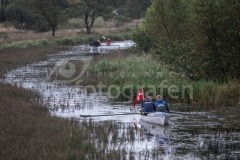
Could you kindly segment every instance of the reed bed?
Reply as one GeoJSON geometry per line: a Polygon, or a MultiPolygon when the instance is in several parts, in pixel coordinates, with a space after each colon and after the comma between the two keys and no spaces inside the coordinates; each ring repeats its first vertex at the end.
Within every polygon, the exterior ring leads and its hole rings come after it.
{"type": "MultiPolygon", "coordinates": [[[[129,97],[136,95],[139,89],[143,87],[145,91],[145,94],[155,97],[156,94],[162,94],[164,98],[170,102],[177,103],[188,103],[193,105],[197,107],[201,106],[210,109],[214,109],[218,108],[222,106],[235,107],[239,107],[240,100],[239,89],[239,80],[231,80],[226,83],[219,83],[211,81],[197,81],[199,82],[192,81],[183,75],[169,70],[160,62],[155,61],[150,54],[141,54],[141,57],[137,54],[128,54],[130,55],[123,58],[114,58],[110,57],[99,61],[91,65],[88,72],[94,73],[103,72],[105,76],[107,86],[114,85],[119,86],[119,90],[114,90],[109,94],[116,95],[121,95],[125,92],[124,94],[129,94],[129,97]],[[133,90],[134,95],[130,95],[130,90],[133,90]],[[126,86],[130,86],[127,91],[126,86]]],[[[119,96],[118,99],[121,100],[125,100],[124,96],[119,96]]]]}
{"type": "Polygon", "coordinates": [[[41,99],[40,95],[34,92],[26,90],[25,89],[10,85],[6,85],[0,84],[1,97],[0,98],[2,104],[0,108],[0,122],[1,126],[0,133],[0,149],[1,147],[0,158],[3,159],[64,159],[118,159],[128,159],[126,158],[128,151],[122,146],[135,141],[135,133],[133,125],[113,122],[107,122],[97,123],[97,122],[75,119],[64,119],[53,116],[51,116],[46,107],[38,103],[41,99]]]}

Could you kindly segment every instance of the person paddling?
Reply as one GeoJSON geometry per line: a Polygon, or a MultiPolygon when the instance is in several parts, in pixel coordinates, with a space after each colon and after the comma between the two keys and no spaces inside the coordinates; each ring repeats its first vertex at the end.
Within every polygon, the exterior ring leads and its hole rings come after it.
{"type": "Polygon", "coordinates": [[[155,101],[154,105],[156,109],[156,111],[161,112],[165,112],[169,113],[169,108],[167,103],[165,100],[164,101],[162,97],[161,99],[161,95],[157,95],[156,98],[156,103],[155,101]]]}
{"type": "Polygon", "coordinates": [[[111,45],[112,42],[110,38],[109,37],[106,41],[106,45],[109,45],[107,46],[111,45]]]}
{"type": "Polygon", "coordinates": [[[97,47],[101,45],[101,44],[100,40],[95,40],[93,39],[90,43],[90,44],[88,45],[97,47]]]}
{"type": "Polygon", "coordinates": [[[143,112],[144,115],[146,115],[151,112],[154,112],[155,108],[154,110],[154,103],[152,101],[150,96],[149,96],[145,97],[145,98],[142,104],[142,110],[139,112],[143,112]]]}

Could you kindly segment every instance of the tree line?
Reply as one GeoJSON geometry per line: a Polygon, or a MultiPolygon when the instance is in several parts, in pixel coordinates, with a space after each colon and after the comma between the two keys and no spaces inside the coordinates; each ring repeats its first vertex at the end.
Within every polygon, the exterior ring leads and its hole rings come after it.
{"type": "Polygon", "coordinates": [[[55,31],[59,25],[68,20],[72,18],[80,18],[84,19],[85,26],[87,34],[91,34],[91,30],[93,26],[96,19],[102,17],[105,22],[112,18],[118,19],[122,21],[136,19],[144,17],[145,12],[150,5],[152,0],[49,0],[0,0],[0,22],[8,22],[12,24],[15,28],[20,29],[26,29],[35,30],[41,32],[52,30],[52,36],[55,36],[55,31]]]}
{"type": "Polygon", "coordinates": [[[166,64],[167,67],[173,70],[184,74],[193,80],[212,80],[221,82],[230,80],[235,78],[240,79],[240,0],[157,0],[153,0],[151,5],[146,13],[144,24],[135,31],[134,41],[146,51],[151,51],[156,59],[166,64]]]}

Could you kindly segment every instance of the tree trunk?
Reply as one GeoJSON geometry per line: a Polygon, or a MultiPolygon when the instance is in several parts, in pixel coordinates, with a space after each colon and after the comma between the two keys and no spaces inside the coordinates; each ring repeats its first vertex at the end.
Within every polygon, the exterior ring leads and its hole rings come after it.
{"type": "Polygon", "coordinates": [[[95,20],[96,18],[94,13],[89,19],[89,14],[87,11],[85,14],[84,20],[87,33],[87,34],[91,34],[91,30],[93,26],[95,20]]]}
{"type": "Polygon", "coordinates": [[[51,26],[52,30],[52,36],[55,36],[55,25],[53,25],[51,26]]]}
{"type": "Polygon", "coordinates": [[[86,27],[87,34],[91,34],[91,27],[87,26],[86,27]]]}

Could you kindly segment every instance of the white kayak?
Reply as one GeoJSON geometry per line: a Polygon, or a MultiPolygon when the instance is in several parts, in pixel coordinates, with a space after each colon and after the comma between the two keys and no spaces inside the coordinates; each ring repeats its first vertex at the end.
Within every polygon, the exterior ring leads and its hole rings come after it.
{"type": "Polygon", "coordinates": [[[161,112],[153,112],[155,113],[150,113],[146,115],[148,116],[142,115],[141,119],[149,123],[157,124],[159,125],[163,125],[167,124],[170,118],[170,114],[169,113],[161,112]]]}

